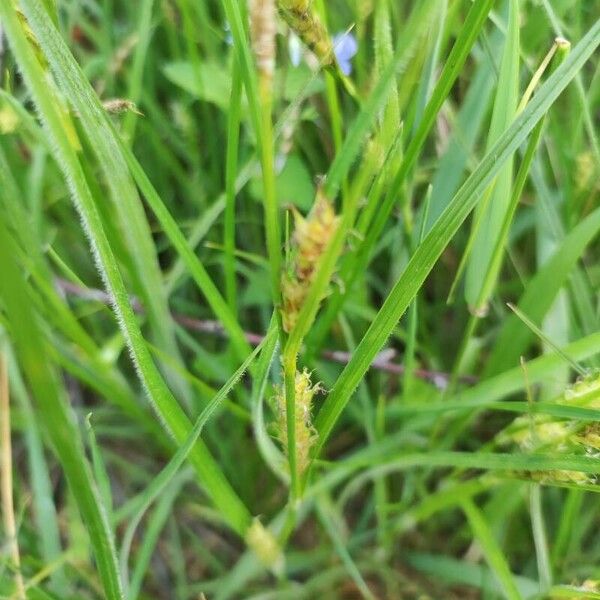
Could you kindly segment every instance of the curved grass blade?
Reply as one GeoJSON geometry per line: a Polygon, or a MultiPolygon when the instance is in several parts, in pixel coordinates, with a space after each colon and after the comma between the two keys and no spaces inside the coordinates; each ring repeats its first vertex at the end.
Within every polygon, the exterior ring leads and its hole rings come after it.
{"type": "Polygon", "coordinates": [[[508,473],[513,471],[532,472],[573,471],[593,475],[600,473],[600,460],[595,457],[580,455],[566,455],[523,453],[480,453],[441,451],[434,452],[397,455],[381,462],[376,466],[372,466],[369,458],[343,465],[348,468],[345,473],[346,478],[352,471],[367,467],[364,471],[354,477],[352,484],[358,488],[366,482],[374,477],[418,467],[450,467],[464,469],[474,469],[488,471],[503,471],[508,473]]]}
{"type": "MultiPolygon", "coordinates": [[[[165,383],[153,361],[140,330],[111,247],[104,231],[99,215],[82,169],[70,140],[65,133],[61,116],[46,89],[46,77],[23,32],[14,7],[6,3],[0,3],[0,14],[12,49],[45,124],[46,130],[54,145],[56,154],[85,227],[97,266],[111,295],[118,320],[140,378],[152,405],[166,429],[181,444],[191,430],[189,420],[165,383]]],[[[189,458],[200,476],[203,486],[227,522],[239,535],[244,536],[251,522],[251,514],[231,487],[203,442],[199,440],[189,458]]]]}
{"type": "Polygon", "coordinates": [[[475,505],[471,499],[465,499],[461,504],[474,535],[480,544],[491,568],[504,589],[505,595],[510,600],[522,600],[522,597],[518,590],[509,567],[502,551],[494,537],[492,532],[482,513],[475,505]]]}
{"type": "MultiPolygon", "coordinates": [[[[472,245],[472,250],[469,254],[465,279],[465,296],[474,314],[483,313],[486,309],[488,299],[482,292],[482,288],[486,281],[486,273],[490,271],[497,242],[500,238],[501,226],[509,209],[513,176],[513,160],[511,156],[490,185],[490,202],[482,203],[475,209],[472,245]]],[[[488,141],[487,152],[513,121],[516,115],[519,89],[519,0],[510,0],[509,4],[508,23],[503,54],[488,141]]]]}
{"type": "Polygon", "coordinates": [[[317,417],[316,426],[319,432],[318,452],[320,451],[354,390],[428,275],[446,246],[477,203],[481,195],[509,158],[525,140],[539,121],[600,44],[600,21],[597,21],[573,50],[571,54],[545,83],[527,107],[498,141],[463,185],[418,248],[369,328],[350,361],[338,379],[317,417]]]}
{"type": "MultiPolygon", "coordinates": [[[[203,266],[190,248],[178,226],[129,148],[119,137],[91,86],[56,29],[50,23],[38,0],[23,0],[26,15],[66,95],[77,112],[106,173],[108,181],[118,185],[114,180],[117,173],[123,186],[113,191],[118,198],[120,191],[128,190],[133,195],[130,201],[132,206],[138,202],[137,193],[126,167],[128,167],[167,236],[182,258],[216,316],[227,330],[241,361],[250,351],[241,328],[203,266]]],[[[146,257],[154,254],[154,246],[146,250],[139,240],[135,256],[144,262],[146,257]]],[[[157,296],[162,296],[162,282],[149,278],[147,283],[157,296]]],[[[157,319],[164,320],[161,309],[156,309],[157,319]]],[[[133,218],[126,220],[133,226],[140,220],[133,218]]],[[[146,220],[142,213],[141,219],[146,220]]],[[[163,307],[166,310],[166,301],[163,307]]]]}
{"type": "Polygon", "coordinates": [[[166,488],[187,458],[200,436],[203,428],[214,412],[227,397],[262,349],[271,342],[276,332],[273,330],[249,356],[224,385],[200,414],[188,436],[168,463],[152,481],[149,486],[134,499],[130,504],[138,508],[131,519],[125,532],[120,556],[121,570],[125,572],[132,541],[137,527],[150,506],[166,488]]]}
{"type": "MultiPolygon", "coordinates": [[[[0,221],[0,254],[3,258],[3,275],[4,283],[0,288],[0,293],[10,326],[10,334],[16,347],[19,360],[35,398],[38,410],[44,417],[44,424],[66,476],[89,535],[105,595],[108,600],[120,600],[124,597],[118,569],[113,537],[109,522],[89,467],[79,435],[56,372],[44,357],[46,343],[38,324],[37,317],[34,313],[24,278],[16,261],[14,242],[1,219],[0,221]]],[[[9,30],[14,23],[3,14],[3,21],[9,30]]],[[[0,13],[8,12],[0,8],[0,13]]]]}
{"type": "MultiPolygon", "coordinates": [[[[539,324],[552,305],[560,289],[564,286],[585,249],[600,234],[600,208],[592,212],[569,232],[548,262],[539,270],[528,284],[518,303],[519,310],[528,315],[532,321],[539,324]]],[[[517,364],[521,355],[525,352],[533,334],[514,314],[506,319],[498,336],[486,368],[485,375],[494,375],[517,364]]]]}
{"type": "MultiPolygon", "coordinates": [[[[145,307],[153,337],[162,349],[174,356],[180,354],[175,339],[174,324],[170,316],[155,247],[142,204],[117,143],[107,127],[108,117],[96,94],[83,74],[40,0],[23,0],[20,5],[31,29],[63,95],[74,108],[82,127],[77,129],[83,132],[97,160],[110,194],[117,218],[114,224],[115,234],[119,238],[122,257],[125,263],[131,265],[129,275],[145,307]]],[[[165,367],[165,372],[170,382],[180,394],[189,399],[189,387],[165,367]]],[[[113,241],[113,250],[117,253],[118,246],[113,241]]]]}
{"type": "MultiPolygon", "coordinates": [[[[472,387],[459,393],[457,402],[466,408],[484,405],[489,402],[499,400],[513,393],[524,389],[526,383],[523,377],[523,369],[519,366],[489,378],[472,387]]],[[[541,382],[550,378],[558,366],[564,364],[563,358],[556,353],[541,356],[527,363],[528,381],[533,384],[541,382]]],[[[562,348],[563,352],[567,354],[573,359],[579,361],[586,360],[600,352],[600,332],[581,339],[562,348]]]]}
{"type": "Polygon", "coordinates": [[[273,474],[286,484],[290,483],[289,473],[286,469],[286,459],[267,432],[264,422],[264,398],[270,371],[276,355],[277,345],[277,336],[271,333],[277,329],[277,320],[273,318],[269,332],[270,340],[265,346],[257,363],[254,373],[254,380],[252,392],[252,420],[255,439],[259,451],[273,474]]]}
{"type": "MultiPolygon", "coordinates": [[[[591,422],[600,421],[600,410],[546,401],[530,404],[520,401],[489,401],[478,404],[476,408],[512,412],[523,414],[543,414],[553,416],[558,418],[591,422]]],[[[442,413],[448,411],[464,410],[470,406],[463,401],[453,401],[433,402],[425,404],[414,405],[406,404],[394,407],[393,413],[397,415],[410,415],[428,413],[442,413]]]]}

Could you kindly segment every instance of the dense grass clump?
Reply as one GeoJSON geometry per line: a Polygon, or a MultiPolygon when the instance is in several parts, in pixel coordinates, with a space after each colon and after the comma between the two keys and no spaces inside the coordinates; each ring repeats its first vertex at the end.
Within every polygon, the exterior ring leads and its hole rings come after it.
{"type": "Polygon", "coordinates": [[[573,0],[160,0],[1,0],[0,13],[0,472],[3,525],[0,559],[0,597],[13,600],[146,599],[485,599],[600,598],[599,492],[600,456],[600,272],[599,268],[600,198],[600,4],[573,0]]]}

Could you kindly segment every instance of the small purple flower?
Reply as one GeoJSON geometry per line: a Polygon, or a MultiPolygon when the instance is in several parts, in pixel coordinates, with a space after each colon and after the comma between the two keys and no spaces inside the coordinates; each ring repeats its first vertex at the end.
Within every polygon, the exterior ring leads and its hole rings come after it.
{"type": "Polygon", "coordinates": [[[352,70],[351,60],[356,54],[358,50],[358,44],[356,39],[350,32],[344,32],[334,35],[333,40],[334,52],[341,71],[347,76],[351,74],[352,70]]]}

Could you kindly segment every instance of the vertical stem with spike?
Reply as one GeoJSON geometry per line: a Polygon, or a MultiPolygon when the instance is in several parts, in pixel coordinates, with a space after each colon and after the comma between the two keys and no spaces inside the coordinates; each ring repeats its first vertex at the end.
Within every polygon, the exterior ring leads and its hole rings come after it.
{"type": "MultiPolygon", "coordinates": [[[[271,274],[272,297],[279,318],[282,343],[286,337],[278,308],[281,303],[280,281],[282,261],[281,256],[281,241],[275,181],[274,164],[273,132],[272,127],[273,83],[275,60],[276,9],[274,0],[250,0],[250,21],[252,44],[258,75],[258,90],[260,102],[260,155],[263,178],[263,202],[265,218],[267,245],[271,274]]],[[[294,498],[299,497],[299,482],[296,455],[295,424],[295,381],[296,363],[295,358],[291,361],[283,361],[286,404],[287,445],[291,482],[291,493],[294,498]]]]}

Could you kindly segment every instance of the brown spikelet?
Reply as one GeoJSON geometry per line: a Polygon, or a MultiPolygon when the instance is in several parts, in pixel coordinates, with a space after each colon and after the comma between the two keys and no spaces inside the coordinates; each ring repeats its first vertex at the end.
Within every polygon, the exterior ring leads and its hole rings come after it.
{"type": "Polygon", "coordinates": [[[119,114],[127,112],[132,112],[138,115],[144,116],[137,108],[136,104],[130,100],[124,99],[116,98],[103,101],[102,105],[105,111],[112,114],[119,114]]]}
{"type": "Polygon", "coordinates": [[[295,230],[292,240],[292,260],[283,276],[281,281],[283,304],[282,314],[284,330],[289,333],[295,325],[299,314],[310,288],[320,258],[330,241],[337,228],[339,221],[329,200],[319,191],[314,205],[307,218],[302,217],[296,210],[295,214],[295,230]]]}
{"type": "Polygon", "coordinates": [[[596,452],[600,450],[600,423],[594,423],[584,427],[580,434],[574,438],[575,440],[586,448],[596,452]]]}
{"type": "Polygon", "coordinates": [[[276,49],[275,42],[276,31],[275,4],[275,0],[251,0],[249,13],[250,19],[250,27],[252,46],[255,57],[258,70],[261,77],[271,82],[274,74],[276,49]]]}

